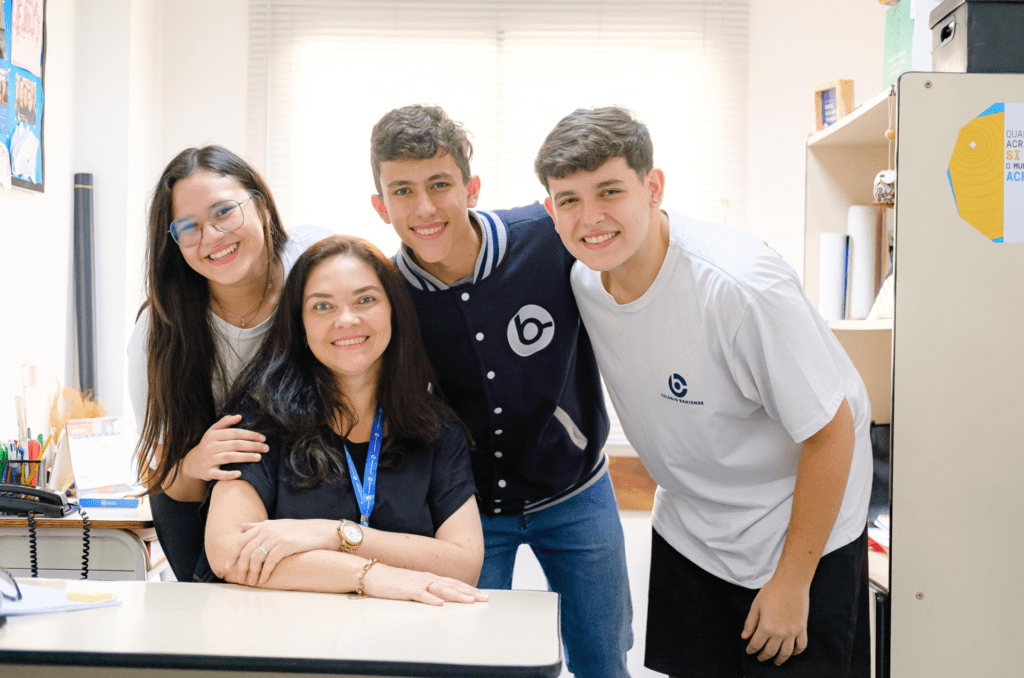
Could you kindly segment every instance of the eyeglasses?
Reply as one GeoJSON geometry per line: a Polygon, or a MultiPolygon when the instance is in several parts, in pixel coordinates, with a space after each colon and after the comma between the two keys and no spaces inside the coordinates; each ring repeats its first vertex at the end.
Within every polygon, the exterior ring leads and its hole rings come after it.
{"type": "Polygon", "coordinates": [[[216,229],[222,233],[232,232],[244,224],[244,212],[241,206],[253,198],[251,196],[242,201],[228,200],[217,203],[211,209],[206,222],[200,222],[192,217],[183,217],[176,220],[170,225],[169,232],[180,247],[185,249],[197,246],[201,241],[205,223],[209,223],[216,229]]]}
{"type": "Polygon", "coordinates": [[[3,599],[15,602],[22,600],[22,594],[20,589],[12,574],[6,568],[0,567],[0,595],[3,599]]]}

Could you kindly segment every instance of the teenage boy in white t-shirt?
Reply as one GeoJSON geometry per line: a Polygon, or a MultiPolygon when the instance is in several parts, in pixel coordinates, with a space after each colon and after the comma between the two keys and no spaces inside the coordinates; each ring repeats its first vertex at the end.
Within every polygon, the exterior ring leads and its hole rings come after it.
{"type": "Polygon", "coordinates": [[[869,675],[866,521],[870,486],[869,404],[862,381],[844,351],[805,296],[795,271],[759,241],[735,228],[695,220],[661,209],[666,176],[653,166],[653,148],[647,128],[621,107],[576,111],[557,124],[538,153],[535,169],[549,196],[544,203],[566,248],[578,259],[572,271],[573,289],[608,389],[628,437],[659,486],[655,497],[646,657],[647,667],[676,676],[755,677],[775,674],[836,677],[869,675]]]}

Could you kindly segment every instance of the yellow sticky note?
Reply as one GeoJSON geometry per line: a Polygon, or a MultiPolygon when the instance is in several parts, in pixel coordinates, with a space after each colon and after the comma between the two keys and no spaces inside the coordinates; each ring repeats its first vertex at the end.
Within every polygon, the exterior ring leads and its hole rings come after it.
{"type": "Polygon", "coordinates": [[[98,593],[76,592],[67,592],[67,600],[74,602],[96,603],[110,600],[114,597],[112,593],[98,593]]]}

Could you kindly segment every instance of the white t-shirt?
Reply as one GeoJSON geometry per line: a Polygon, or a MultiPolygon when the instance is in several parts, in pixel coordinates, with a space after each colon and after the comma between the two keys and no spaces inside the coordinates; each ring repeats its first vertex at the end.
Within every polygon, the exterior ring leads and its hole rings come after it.
{"type": "Polygon", "coordinates": [[[668,254],[653,284],[641,298],[620,306],[603,287],[599,274],[577,261],[572,271],[572,285],[612,400],[627,436],[658,485],[653,512],[653,526],[673,548],[714,576],[748,588],[759,588],[770,578],[778,564],[788,526],[802,442],[831,421],[845,396],[851,409],[856,431],[855,449],[843,504],[823,553],[828,553],[857,539],[865,528],[871,481],[870,406],[862,380],[836,339],[807,299],[792,268],[755,238],[732,227],[693,220],[671,212],[668,254]]]}
{"type": "MultiPolygon", "coordinates": [[[[210,316],[218,354],[224,365],[226,381],[215,374],[212,386],[215,402],[221,402],[235,379],[255,353],[270,324],[271,316],[260,324],[247,328],[235,327],[210,311],[210,316]]],[[[148,394],[148,336],[150,325],[150,310],[147,306],[139,316],[128,344],[129,392],[137,423],[138,431],[141,435],[148,394]]],[[[309,246],[333,233],[327,229],[311,226],[301,226],[290,230],[281,257],[285,278],[289,274],[296,260],[309,246]]]]}

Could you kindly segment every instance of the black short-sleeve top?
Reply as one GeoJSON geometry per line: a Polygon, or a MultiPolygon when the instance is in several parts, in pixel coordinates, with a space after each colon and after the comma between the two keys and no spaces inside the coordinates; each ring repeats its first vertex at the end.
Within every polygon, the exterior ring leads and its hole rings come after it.
{"type": "MultiPolygon", "coordinates": [[[[370,527],[386,531],[434,537],[438,528],[476,492],[470,461],[468,441],[461,427],[445,422],[435,443],[420,448],[404,450],[399,464],[389,467],[378,466],[374,507],[368,521],[370,527]]],[[[339,519],[360,520],[360,511],[343,451],[336,462],[343,471],[341,479],[330,483],[322,482],[309,489],[297,489],[289,481],[283,455],[288,453],[281,443],[268,437],[269,450],[259,462],[230,465],[241,472],[240,480],[248,482],[257,492],[264,504],[270,519],[339,519]]],[[[336,442],[340,451],[346,445],[361,479],[365,480],[365,466],[369,443],[352,443],[339,436],[336,442]]]]}

